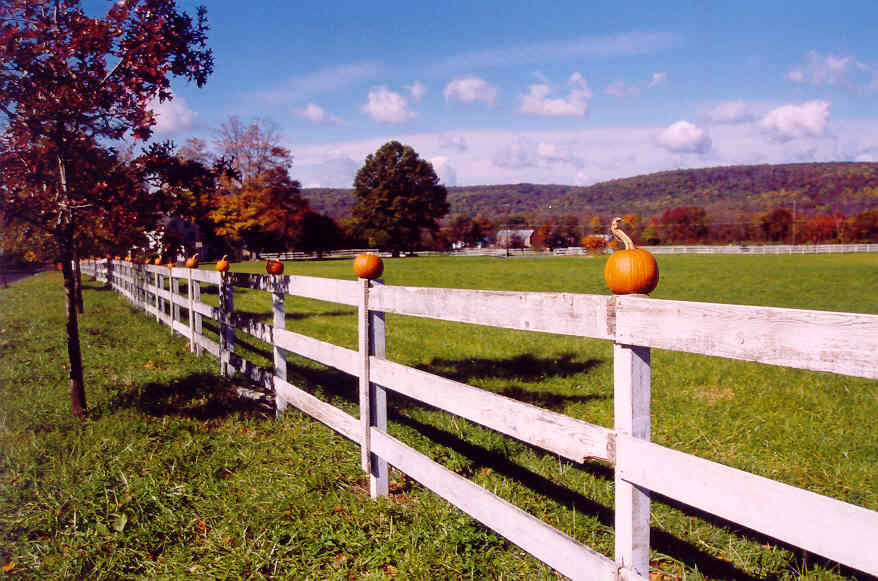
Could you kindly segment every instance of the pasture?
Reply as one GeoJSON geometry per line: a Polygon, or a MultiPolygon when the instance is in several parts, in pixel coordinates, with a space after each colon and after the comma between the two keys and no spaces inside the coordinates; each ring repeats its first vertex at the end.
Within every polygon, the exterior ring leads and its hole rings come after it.
{"type": "MultiPolygon", "coordinates": [[[[130,577],[279,578],[555,578],[554,573],[399,474],[393,476],[391,499],[370,501],[354,445],[294,411],[277,423],[266,409],[243,409],[230,392],[237,382],[216,377],[216,361],[184,352],[186,343],[95,284],[89,287],[82,324],[88,392],[94,412],[84,423],[67,418],[62,298],[55,272],[0,290],[0,398],[0,434],[3,450],[0,529],[7,575],[24,578],[130,577]]],[[[878,509],[878,433],[870,426],[878,408],[878,385],[873,381],[655,350],[653,354],[653,441],[874,510],[878,509]]],[[[612,361],[610,343],[388,315],[387,358],[602,425],[612,424],[612,361]]],[[[612,554],[612,470],[601,463],[570,464],[463,420],[391,395],[389,433],[605,554],[612,554]]],[[[653,297],[877,313],[878,255],[824,256],[660,256],[662,280],[653,297]]],[[[852,573],[659,499],[653,504],[653,572],[671,578],[848,578],[852,573]]],[[[443,287],[603,293],[603,258],[417,258],[386,261],[386,283],[443,287]]],[[[356,322],[352,307],[287,297],[287,329],[355,348],[356,322]]],[[[297,358],[290,358],[289,380],[354,413],[357,380],[297,358]]],[[[352,278],[349,261],[287,263],[287,274],[352,278]]],[[[236,291],[236,308],[268,319],[271,308],[264,293],[236,291]]],[[[256,341],[239,335],[241,355],[267,365],[272,353],[256,341]]],[[[260,273],[262,263],[235,267],[260,273]]],[[[217,299],[205,288],[204,302],[217,299]]]]}

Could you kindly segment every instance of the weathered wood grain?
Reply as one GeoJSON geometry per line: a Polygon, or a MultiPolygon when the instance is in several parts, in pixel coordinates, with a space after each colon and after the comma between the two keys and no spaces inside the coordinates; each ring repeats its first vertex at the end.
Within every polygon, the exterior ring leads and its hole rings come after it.
{"type": "Polygon", "coordinates": [[[460,322],[522,330],[554,333],[597,338],[610,338],[607,329],[607,306],[612,298],[608,296],[562,293],[542,293],[389,286],[375,288],[370,300],[370,306],[373,310],[460,322]]]}
{"type": "MultiPolygon", "coordinates": [[[[614,424],[616,432],[645,440],[650,440],[651,416],[651,373],[650,364],[651,356],[649,348],[614,344],[614,424]]],[[[615,476],[615,557],[618,567],[628,567],[641,576],[649,577],[650,529],[650,515],[651,501],[649,492],[622,479],[617,470],[615,476]]]]}
{"type": "Polygon", "coordinates": [[[617,471],[624,480],[783,541],[872,575],[878,575],[878,513],[846,503],[625,435],[619,434],[617,438],[617,471]]]}
{"type": "Polygon", "coordinates": [[[360,431],[359,421],[354,417],[339,409],[319,399],[282,379],[275,377],[275,388],[278,395],[292,405],[333,429],[356,443],[359,443],[360,431]]]}
{"type": "Polygon", "coordinates": [[[509,398],[393,362],[380,359],[372,358],[370,362],[372,381],[387,388],[455,414],[530,444],[577,462],[582,462],[588,458],[609,459],[608,443],[611,430],[509,398]]]}
{"type": "Polygon", "coordinates": [[[563,574],[574,580],[609,581],[616,579],[617,568],[614,562],[510,503],[451,471],[376,428],[372,428],[371,439],[375,453],[452,504],[492,529],[526,551],[563,574]]]}
{"type": "Polygon", "coordinates": [[[663,300],[638,297],[616,297],[616,341],[621,343],[688,352],[847,375],[878,379],[878,315],[663,300]]]}
{"type": "Polygon", "coordinates": [[[339,346],[290,331],[274,328],[274,343],[286,350],[328,366],[356,376],[359,370],[357,359],[357,351],[339,346]]]}

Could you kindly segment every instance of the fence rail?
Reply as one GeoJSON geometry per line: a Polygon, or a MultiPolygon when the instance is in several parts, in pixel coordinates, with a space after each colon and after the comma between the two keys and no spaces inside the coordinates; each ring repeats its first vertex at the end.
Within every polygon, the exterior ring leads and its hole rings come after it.
{"type": "Polygon", "coordinates": [[[878,315],[870,315],[649,299],[645,297],[424,288],[298,276],[252,275],[103,261],[82,263],[82,271],[110,284],[131,302],[191,341],[192,347],[217,356],[223,373],[238,371],[274,392],[279,412],[289,405],[295,406],[360,445],[363,470],[369,474],[372,497],[388,494],[387,463],[392,465],[563,574],[574,579],[646,579],[649,575],[650,492],[655,492],[863,572],[878,575],[878,513],[650,443],[650,349],[659,348],[878,379],[878,315]],[[610,429],[492,393],[384,359],[385,312],[530,331],[565,334],[614,341],[614,429],[610,429]],[[389,436],[386,431],[386,393],[388,389],[460,416],[514,438],[579,463],[594,457],[615,465],[615,559],[608,558],[389,436]],[[284,329],[284,299],[287,294],[357,306],[359,347],[351,350],[284,329]],[[359,378],[360,418],[353,417],[286,381],[286,353],[296,353],[359,378]],[[273,295],[273,324],[263,324],[234,313],[234,287],[262,290],[273,295]],[[234,330],[247,333],[272,345],[275,355],[273,369],[261,369],[235,354],[234,330]],[[219,286],[219,308],[199,300],[202,282],[219,286]],[[217,321],[219,341],[211,341],[200,332],[204,317],[217,321]]]}

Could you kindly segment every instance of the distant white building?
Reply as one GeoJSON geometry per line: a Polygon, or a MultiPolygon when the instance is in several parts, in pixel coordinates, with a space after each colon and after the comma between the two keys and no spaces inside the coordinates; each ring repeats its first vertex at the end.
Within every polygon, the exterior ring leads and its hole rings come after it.
{"type": "Polygon", "coordinates": [[[496,246],[503,248],[532,248],[532,237],[534,233],[534,229],[504,229],[497,232],[496,241],[496,246]]]}

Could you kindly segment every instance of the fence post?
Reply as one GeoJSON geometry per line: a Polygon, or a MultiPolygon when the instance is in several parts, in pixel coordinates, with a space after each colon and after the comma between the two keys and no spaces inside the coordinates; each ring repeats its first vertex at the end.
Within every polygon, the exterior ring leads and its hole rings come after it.
{"type": "Polygon", "coordinates": [[[169,309],[171,318],[170,325],[170,331],[172,336],[174,332],[174,323],[179,319],[180,309],[177,300],[179,296],[179,279],[174,276],[173,271],[173,267],[169,267],[169,291],[171,298],[169,309]]]}
{"type": "Polygon", "coordinates": [[[222,376],[229,376],[229,371],[230,355],[234,350],[234,329],[231,325],[231,315],[234,308],[233,292],[229,274],[221,271],[220,276],[219,296],[220,314],[220,332],[219,336],[220,348],[220,367],[222,376]]]}
{"type": "MultiPolygon", "coordinates": [[[[285,329],[285,299],[287,287],[287,278],[282,275],[271,275],[273,289],[272,296],[273,318],[273,327],[277,329],[285,329]]],[[[274,337],[274,333],[272,333],[273,354],[274,364],[274,376],[286,381],[287,377],[287,370],[286,351],[278,347],[274,337]]],[[[277,389],[275,392],[276,416],[281,416],[285,411],[288,403],[282,398],[277,396],[277,389]]]]}
{"type": "MultiPolygon", "coordinates": [[[[378,359],[384,359],[386,355],[386,325],[384,312],[368,311],[369,342],[369,354],[378,359]]],[[[370,427],[375,427],[383,431],[387,430],[387,396],[385,388],[370,381],[369,385],[370,403],[370,427]]],[[[372,498],[388,495],[389,489],[388,466],[386,460],[372,454],[370,460],[371,467],[370,478],[370,494],[372,498]]],[[[382,279],[372,281],[372,286],[384,284],[382,279]]]]}
{"type": "MultiPolygon", "coordinates": [[[[616,432],[645,440],[650,440],[650,361],[651,353],[648,347],[626,345],[614,343],[614,412],[616,432]]],[[[649,578],[650,524],[650,491],[638,487],[619,478],[619,465],[625,462],[635,462],[636,459],[617,457],[615,483],[615,558],[617,566],[632,569],[642,577],[649,578]]]]}
{"type": "Polygon", "coordinates": [[[369,283],[368,279],[359,278],[360,286],[358,312],[358,345],[360,360],[359,389],[358,393],[361,430],[361,466],[364,472],[371,474],[371,441],[370,437],[371,419],[369,349],[369,332],[368,299],[369,283]]]}
{"type": "Polygon", "coordinates": [[[161,298],[159,292],[164,289],[164,279],[159,270],[155,270],[154,274],[156,286],[155,300],[156,308],[156,319],[159,323],[164,312],[164,302],[161,298]]]}
{"type": "Polygon", "coordinates": [[[193,297],[193,287],[192,270],[190,267],[187,271],[188,278],[187,285],[188,311],[188,320],[190,340],[189,345],[189,349],[190,353],[195,351],[194,317],[194,313],[193,308],[194,304],[193,297]]]}
{"type": "MultiPolygon", "coordinates": [[[[203,349],[200,341],[196,340],[201,338],[202,334],[202,314],[193,311],[194,321],[194,332],[192,336],[196,338],[195,345],[195,352],[197,355],[201,355],[203,349]]],[[[200,282],[193,279],[191,291],[193,304],[195,302],[200,302],[200,282]]]]}

